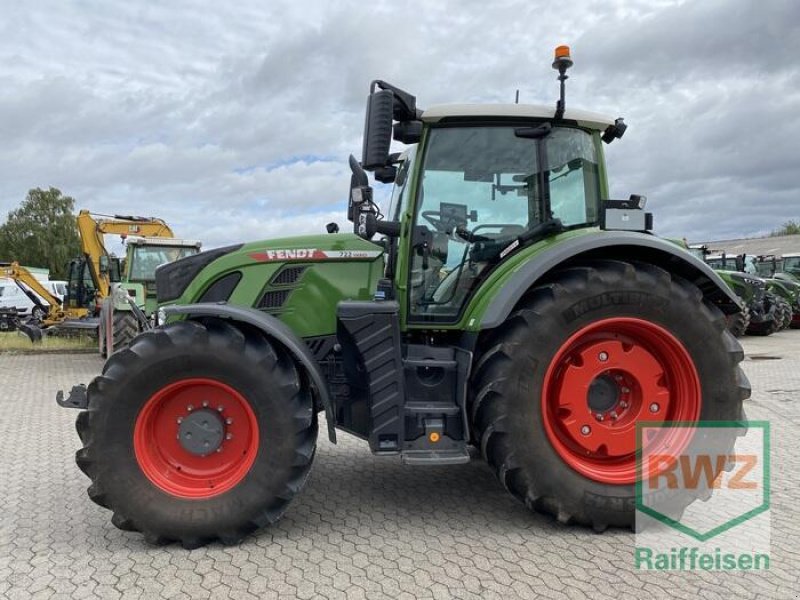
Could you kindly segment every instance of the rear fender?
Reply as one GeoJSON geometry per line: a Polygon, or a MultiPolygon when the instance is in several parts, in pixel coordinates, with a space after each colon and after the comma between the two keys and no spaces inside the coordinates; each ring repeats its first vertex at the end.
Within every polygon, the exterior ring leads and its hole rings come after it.
{"type": "Polygon", "coordinates": [[[269,338],[283,347],[307,374],[311,382],[313,390],[325,410],[328,424],[328,434],[331,442],[336,442],[336,434],[334,428],[334,412],[325,377],[307,345],[285,324],[273,316],[249,308],[217,303],[200,303],[188,305],[174,305],[162,307],[167,317],[174,315],[183,315],[189,318],[214,317],[248,325],[259,329],[269,338]]]}
{"type": "Polygon", "coordinates": [[[511,279],[497,291],[481,319],[481,329],[490,329],[498,326],[504,322],[527,290],[558,268],[578,263],[582,260],[601,259],[633,260],[656,265],[697,285],[705,297],[727,314],[733,314],[742,309],[738,297],[708,265],[679,246],[656,236],[634,232],[614,231],[580,236],[566,239],[539,253],[532,259],[518,268],[511,279]]]}

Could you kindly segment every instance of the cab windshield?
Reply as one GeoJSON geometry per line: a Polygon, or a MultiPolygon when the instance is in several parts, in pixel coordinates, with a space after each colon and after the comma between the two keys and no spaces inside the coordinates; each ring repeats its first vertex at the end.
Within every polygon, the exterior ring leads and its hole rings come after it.
{"type": "Polygon", "coordinates": [[[129,281],[148,282],[154,282],[157,267],[200,252],[196,246],[153,246],[137,246],[133,249],[128,268],[128,277],[129,281]]]}
{"type": "Polygon", "coordinates": [[[510,243],[538,225],[558,219],[564,228],[597,224],[600,198],[600,184],[596,141],[592,134],[577,128],[555,127],[533,137],[520,137],[520,126],[438,126],[430,130],[423,156],[422,175],[418,184],[415,224],[429,232],[430,240],[424,249],[417,248],[411,261],[410,294],[410,319],[420,321],[455,321],[477,283],[501,258],[504,242],[510,243]],[[497,251],[487,250],[493,241],[497,242],[497,251]]]}
{"type": "Polygon", "coordinates": [[[739,271],[736,259],[737,258],[731,257],[723,260],[722,258],[713,258],[707,259],[707,264],[713,268],[713,269],[729,271],[739,271]]]}
{"type": "Polygon", "coordinates": [[[800,273],[800,255],[795,257],[785,257],[783,260],[783,269],[788,272],[800,273]]]}

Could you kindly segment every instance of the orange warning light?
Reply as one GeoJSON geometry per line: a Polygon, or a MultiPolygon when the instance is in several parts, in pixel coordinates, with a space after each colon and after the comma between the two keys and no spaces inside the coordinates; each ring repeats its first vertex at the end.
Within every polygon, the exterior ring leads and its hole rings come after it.
{"type": "Polygon", "coordinates": [[[431,443],[435,443],[439,442],[441,435],[437,432],[431,432],[429,435],[429,440],[431,443]]]}

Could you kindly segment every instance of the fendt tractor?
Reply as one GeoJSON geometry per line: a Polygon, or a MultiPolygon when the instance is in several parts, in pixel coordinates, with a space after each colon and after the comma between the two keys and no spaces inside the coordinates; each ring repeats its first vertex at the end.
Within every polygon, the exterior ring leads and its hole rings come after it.
{"type": "MultiPolygon", "coordinates": [[[[734,335],[738,337],[745,334],[767,336],[783,329],[791,319],[791,308],[783,299],[781,294],[776,294],[775,284],[753,273],[747,272],[743,256],[710,253],[705,245],[699,250],[707,264],[718,273],[743,302],[743,310],[729,319],[729,328],[734,335]]],[[[697,248],[692,248],[691,252],[697,252],[697,248]]]]}
{"type": "MultiPolygon", "coordinates": [[[[640,196],[610,201],[603,148],[626,131],[623,120],[565,108],[564,84],[571,61],[567,47],[558,47],[554,63],[562,89],[556,108],[532,105],[450,105],[419,109],[413,95],[383,81],[373,81],[368,96],[362,159],[349,158],[352,172],[348,213],[354,232],[340,234],[332,223],[327,234],[253,242],[206,251],[157,269],[157,297],[166,321],[106,360],[102,375],[58,398],[60,405],[79,408],[77,464],[91,478],[90,499],[113,512],[112,522],[122,530],[139,531],[152,543],[175,541],[192,548],[216,539],[228,544],[280,518],[307,480],[316,449],[318,414],[323,411],[331,443],[344,431],[366,441],[373,454],[399,457],[406,465],[461,465],[480,452],[507,490],[532,509],[601,531],[610,526],[633,527],[637,422],[740,420],[749,385],[738,365],[744,353],[726,327],[726,316],[739,310],[738,300],[713,270],[681,248],[650,233],[653,221],[640,196]],[[394,186],[385,219],[375,202],[367,173],[394,186]],[[401,153],[390,153],[391,138],[407,146],[401,153]]],[[[685,429],[665,428],[654,442],[679,452],[688,441],[685,429]]],[[[732,449],[735,428],[725,448],[732,449]]]]}

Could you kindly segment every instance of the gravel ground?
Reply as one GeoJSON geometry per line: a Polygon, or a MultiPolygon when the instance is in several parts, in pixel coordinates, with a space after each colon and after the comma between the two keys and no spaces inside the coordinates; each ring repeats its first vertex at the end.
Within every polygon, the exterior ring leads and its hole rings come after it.
{"type": "Polygon", "coordinates": [[[101,360],[92,355],[0,355],[0,505],[0,598],[269,598],[282,596],[305,598],[538,598],[800,598],[800,513],[794,503],[800,489],[800,331],[786,331],[767,338],[743,338],[748,357],[743,366],[753,385],[753,398],[747,402],[748,418],[769,420],[772,425],[772,543],[770,572],[698,573],[655,573],[634,570],[633,560],[634,535],[620,530],[599,535],[583,528],[563,526],[546,517],[532,514],[507,494],[480,459],[463,466],[417,468],[402,466],[399,460],[373,457],[364,443],[341,432],[339,445],[331,445],[323,435],[309,482],[281,522],[250,537],[237,546],[213,545],[188,552],[177,546],[151,547],[137,534],[121,532],[111,525],[109,512],[90,502],[84,491],[88,482],[72,460],[79,443],[73,424],[77,412],[58,408],[53,400],[56,390],[90,380],[101,368],[101,360]]]}

